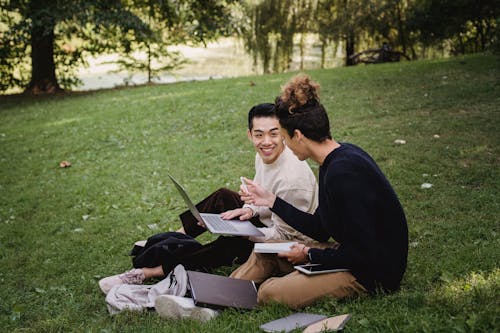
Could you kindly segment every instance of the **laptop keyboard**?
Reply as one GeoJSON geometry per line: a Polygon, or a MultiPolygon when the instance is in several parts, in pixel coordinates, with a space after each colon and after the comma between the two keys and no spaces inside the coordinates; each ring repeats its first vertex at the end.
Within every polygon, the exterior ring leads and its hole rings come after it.
{"type": "Polygon", "coordinates": [[[212,216],[208,215],[210,216],[204,216],[203,218],[209,221],[214,229],[216,231],[237,232],[238,230],[232,225],[216,216],[212,216]]]}

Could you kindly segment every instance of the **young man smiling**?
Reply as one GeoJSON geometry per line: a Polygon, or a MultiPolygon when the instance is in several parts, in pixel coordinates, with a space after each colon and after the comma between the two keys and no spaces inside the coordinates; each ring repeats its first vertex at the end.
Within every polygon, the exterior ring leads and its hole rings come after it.
{"type": "MultiPolygon", "coordinates": [[[[244,205],[236,192],[225,189],[220,189],[196,205],[199,211],[211,213],[220,213],[224,219],[233,219],[250,220],[258,225],[264,236],[247,238],[222,236],[192,252],[153,268],[144,267],[131,270],[121,274],[102,279],[99,283],[101,290],[106,294],[114,285],[125,284],[140,284],[146,279],[154,277],[162,277],[169,273],[176,265],[181,264],[187,269],[199,269],[206,270],[225,265],[245,262],[252,251],[254,242],[277,240],[295,240],[307,242],[311,240],[285,223],[267,207],[259,207],[252,205],[244,205]]],[[[304,211],[313,213],[317,206],[317,186],[316,179],[309,166],[306,162],[298,160],[285,145],[280,130],[279,120],[276,115],[274,104],[266,103],[254,106],[248,113],[248,129],[247,134],[256,151],[255,162],[255,175],[254,180],[270,191],[278,194],[304,211]]],[[[202,227],[190,212],[186,211],[180,215],[184,228],[179,230],[194,238],[206,230],[202,227]]]]}

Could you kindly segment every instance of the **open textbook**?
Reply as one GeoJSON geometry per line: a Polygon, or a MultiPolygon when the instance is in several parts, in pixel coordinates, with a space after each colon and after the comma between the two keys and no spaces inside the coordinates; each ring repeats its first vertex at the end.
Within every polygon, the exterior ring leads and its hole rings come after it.
{"type": "Polygon", "coordinates": [[[278,242],[274,243],[255,243],[254,246],[254,252],[259,253],[277,253],[286,252],[290,251],[292,245],[294,245],[299,244],[296,242],[278,242]]]}

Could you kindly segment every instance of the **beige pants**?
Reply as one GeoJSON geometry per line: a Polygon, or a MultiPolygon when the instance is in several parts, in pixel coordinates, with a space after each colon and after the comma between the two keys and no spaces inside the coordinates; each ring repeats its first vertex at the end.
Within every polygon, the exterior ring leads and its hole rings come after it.
{"type": "Polygon", "coordinates": [[[280,258],[275,254],[266,254],[253,252],[247,261],[232,273],[230,277],[248,280],[252,280],[258,283],[262,283],[258,291],[258,304],[265,304],[273,301],[285,304],[293,308],[300,308],[309,305],[322,298],[329,296],[339,299],[361,295],[367,292],[365,288],[357,282],[356,278],[349,272],[344,272],[328,273],[308,276],[295,270],[292,264],[285,259],[280,258]]]}

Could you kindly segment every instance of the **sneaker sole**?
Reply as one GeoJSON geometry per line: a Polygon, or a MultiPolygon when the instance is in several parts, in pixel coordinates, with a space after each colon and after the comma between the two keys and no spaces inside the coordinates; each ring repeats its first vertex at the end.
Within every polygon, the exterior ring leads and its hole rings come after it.
{"type": "Polygon", "coordinates": [[[208,321],[216,316],[216,312],[209,309],[204,308],[195,306],[187,308],[184,307],[173,299],[169,297],[161,297],[161,296],[156,299],[155,304],[155,308],[160,317],[164,318],[173,319],[190,319],[199,321],[204,322],[208,321]]]}
{"type": "Polygon", "coordinates": [[[155,302],[155,308],[160,317],[167,318],[175,319],[179,319],[184,316],[189,317],[191,313],[176,302],[172,299],[167,297],[158,297],[155,302]]]}

